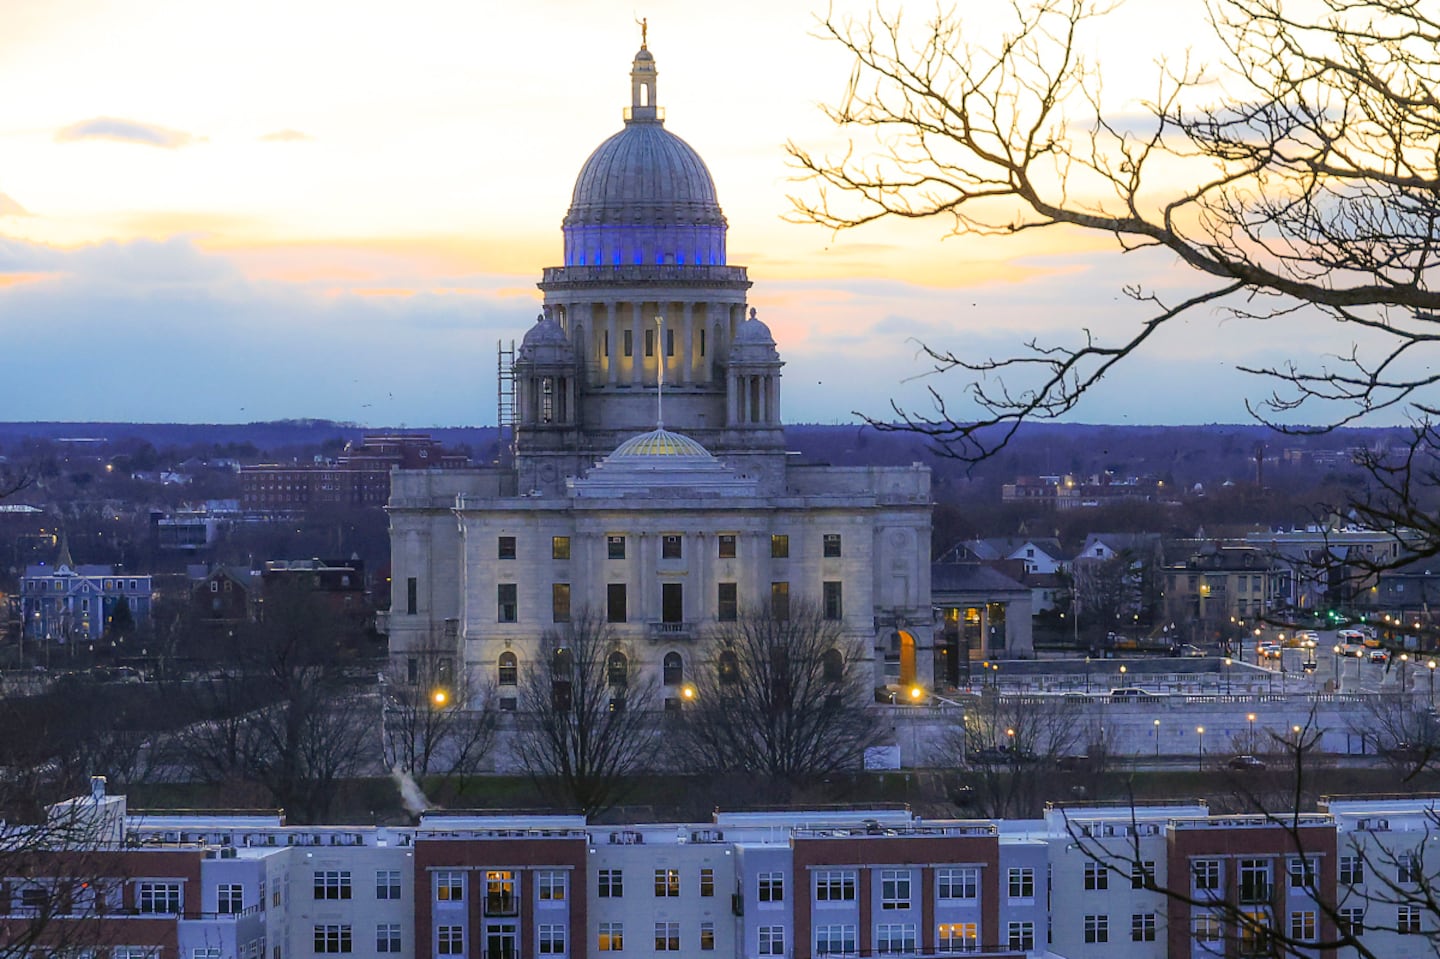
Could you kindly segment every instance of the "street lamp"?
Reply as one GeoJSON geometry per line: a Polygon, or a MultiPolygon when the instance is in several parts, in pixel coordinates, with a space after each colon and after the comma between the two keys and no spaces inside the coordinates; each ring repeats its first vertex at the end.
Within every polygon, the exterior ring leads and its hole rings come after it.
{"type": "Polygon", "coordinates": [[[1120,665],[1119,669],[1121,686],[1124,687],[1127,685],[1126,680],[1127,667],[1124,665],[1120,665]]]}
{"type": "Polygon", "coordinates": [[[1204,753],[1203,738],[1205,730],[1203,724],[1196,727],[1198,739],[1198,769],[1203,772],[1204,753]]]}
{"type": "Polygon", "coordinates": [[[1340,655],[1343,649],[1338,643],[1331,648],[1333,653],[1332,662],[1334,677],[1334,686],[1337,693],[1342,691],[1341,680],[1339,668],[1340,655]]]}
{"type": "Polygon", "coordinates": [[[1437,665],[1436,660],[1432,659],[1427,662],[1429,674],[1429,705],[1431,710],[1434,711],[1435,683],[1435,672],[1437,665]]]}
{"type": "Polygon", "coordinates": [[[1248,752],[1255,753],[1255,731],[1254,726],[1256,719],[1256,714],[1252,712],[1247,714],[1247,721],[1249,725],[1248,740],[1248,752]]]}
{"type": "Polygon", "coordinates": [[[1153,720],[1155,744],[1155,755],[1158,762],[1160,756],[1160,735],[1161,719],[1153,720]]]}
{"type": "Polygon", "coordinates": [[[1231,672],[1232,660],[1229,656],[1223,660],[1225,680],[1225,692],[1228,697],[1231,693],[1231,672]]]}
{"type": "Polygon", "coordinates": [[[1400,655],[1400,685],[1402,693],[1407,687],[1407,674],[1409,656],[1407,652],[1400,655]]]}

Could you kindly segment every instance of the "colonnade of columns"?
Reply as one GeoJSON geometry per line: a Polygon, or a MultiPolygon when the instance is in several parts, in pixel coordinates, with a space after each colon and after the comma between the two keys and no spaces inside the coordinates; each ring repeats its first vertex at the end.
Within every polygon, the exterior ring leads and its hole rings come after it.
{"type": "Polygon", "coordinates": [[[726,349],[736,326],[743,318],[743,305],[698,301],[612,301],[573,304],[567,309],[569,331],[578,348],[586,349],[585,364],[595,371],[591,386],[654,386],[663,363],[666,385],[682,386],[712,383],[712,359],[726,349]]]}

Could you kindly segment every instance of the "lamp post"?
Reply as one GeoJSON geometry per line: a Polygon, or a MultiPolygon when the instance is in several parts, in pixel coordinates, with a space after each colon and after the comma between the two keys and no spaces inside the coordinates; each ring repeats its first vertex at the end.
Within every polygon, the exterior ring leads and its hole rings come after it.
{"type": "Polygon", "coordinates": [[[1161,723],[1160,719],[1153,720],[1155,744],[1155,755],[1157,762],[1160,757],[1160,731],[1161,723]]]}
{"type": "Polygon", "coordinates": [[[1402,692],[1407,689],[1407,674],[1409,657],[1407,652],[1400,655],[1400,687],[1402,692]]]}
{"type": "Polygon", "coordinates": [[[1435,685],[1435,672],[1437,665],[1437,661],[1432,659],[1427,662],[1427,666],[1429,674],[1429,705],[1431,710],[1434,711],[1435,685]]]}
{"type": "Polygon", "coordinates": [[[1120,684],[1123,689],[1127,684],[1126,679],[1127,667],[1123,664],[1119,666],[1120,680],[1120,684]]]}
{"type": "Polygon", "coordinates": [[[1225,680],[1225,692],[1228,697],[1231,693],[1231,672],[1232,660],[1229,656],[1223,660],[1225,680]]]}
{"type": "Polygon", "coordinates": [[[1204,725],[1196,726],[1198,741],[1198,769],[1203,772],[1204,754],[1203,738],[1204,734],[1204,725]]]}
{"type": "Polygon", "coordinates": [[[1252,754],[1255,752],[1255,728],[1256,714],[1252,712],[1247,714],[1248,730],[1248,746],[1247,751],[1252,754]]]}
{"type": "Polygon", "coordinates": [[[1332,647],[1332,661],[1335,691],[1338,693],[1342,691],[1341,677],[1339,668],[1339,664],[1341,651],[1341,646],[1337,644],[1332,647]]]}

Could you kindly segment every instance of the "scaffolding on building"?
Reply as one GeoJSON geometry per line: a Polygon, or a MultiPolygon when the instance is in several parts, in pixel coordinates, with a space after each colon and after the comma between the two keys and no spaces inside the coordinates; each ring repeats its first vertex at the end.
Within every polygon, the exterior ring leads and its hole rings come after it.
{"type": "Polygon", "coordinates": [[[501,465],[508,465],[513,462],[517,416],[517,401],[514,368],[516,352],[513,338],[508,344],[503,340],[497,341],[497,411],[498,455],[501,465]]]}

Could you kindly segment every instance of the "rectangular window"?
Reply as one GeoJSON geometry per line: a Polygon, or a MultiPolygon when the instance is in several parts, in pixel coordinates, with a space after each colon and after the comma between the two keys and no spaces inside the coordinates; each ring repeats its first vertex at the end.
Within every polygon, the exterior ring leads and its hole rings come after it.
{"type": "Polygon", "coordinates": [[[516,537],[512,536],[499,536],[498,540],[497,559],[502,560],[516,560],[516,537]]]}
{"type": "Polygon", "coordinates": [[[540,902],[564,902],[567,897],[567,875],[564,871],[554,870],[542,870],[537,873],[536,878],[537,894],[540,902]]]}
{"type": "Polygon", "coordinates": [[[1088,891],[1103,890],[1108,889],[1108,870],[1103,864],[1088,860],[1084,865],[1084,889],[1088,891]]]}
{"type": "Polygon", "coordinates": [[[840,534],[824,534],[822,540],[822,553],[824,558],[840,558],[842,554],[842,540],[840,534]]]}
{"type": "Polygon", "coordinates": [[[702,358],[706,352],[706,329],[702,326],[698,331],[699,337],[698,341],[699,349],[699,354],[702,358]]]}
{"type": "Polygon", "coordinates": [[[1083,922],[1083,930],[1084,942],[1088,944],[1108,943],[1108,915],[1085,915],[1083,922]]]}
{"type": "Polygon", "coordinates": [[[1290,938],[1300,942],[1312,942],[1316,940],[1317,920],[1317,913],[1313,911],[1294,911],[1290,913],[1289,920],[1290,938]]]}
{"type": "Polygon", "coordinates": [[[497,621],[501,623],[514,623],[518,621],[518,592],[517,585],[512,583],[502,583],[497,585],[497,621]]]}
{"type": "Polygon", "coordinates": [[[789,620],[789,582],[771,582],[771,615],[773,619],[780,621],[789,620]]]}
{"type": "Polygon", "coordinates": [[[758,950],[760,956],[784,956],[784,926],[760,926],[758,932],[758,950]]]}
{"type": "Polygon", "coordinates": [[[1007,872],[1008,897],[1012,899],[1034,899],[1034,870],[1029,868],[1010,867],[1007,872]]]}
{"type": "Polygon", "coordinates": [[[673,329],[667,329],[665,332],[665,353],[667,357],[673,357],[675,354],[675,338],[673,329]]]}
{"type": "Polygon", "coordinates": [[[381,923],[376,926],[376,953],[398,953],[402,952],[401,935],[401,928],[399,923],[381,923]]]}
{"type": "Polygon", "coordinates": [[[556,623],[568,623],[571,619],[571,588],[569,583],[553,583],[552,588],[552,621],[556,623]]]}
{"type": "Polygon", "coordinates": [[[856,931],[856,926],[849,924],[816,925],[814,934],[815,940],[814,952],[816,956],[853,956],[858,954],[856,931]]]}
{"type": "Polygon", "coordinates": [[[973,900],[978,898],[979,871],[978,867],[941,867],[936,870],[937,882],[937,898],[943,900],[973,900]]]}
{"type": "Polygon", "coordinates": [[[352,952],[352,932],[350,924],[314,924],[313,929],[313,951],[318,954],[348,954],[352,952]]]}
{"type": "Polygon", "coordinates": [[[566,951],[566,926],[562,924],[548,923],[538,924],[537,946],[539,955],[546,955],[557,956],[564,955],[566,951]]]}
{"type": "Polygon", "coordinates": [[[1008,948],[1012,951],[1030,951],[1034,949],[1034,923],[1030,921],[1012,921],[1007,924],[1007,936],[1008,948]]]}
{"type": "Polygon", "coordinates": [[[916,950],[916,928],[913,924],[895,923],[881,923],[876,925],[875,951],[877,955],[893,955],[914,954],[916,950]]]}
{"type": "Polygon", "coordinates": [[[444,902],[460,902],[464,900],[464,872],[459,870],[440,870],[435,873],[435,892],[437,901],[444,902]]]}
{"type": "Polygon", "coordinates": [[[401,900],[401,882],[399,870],[378,870],[376,874],[376,899],[381,900],[401,900]]]}
{"type": "Polygon", "coordinates": [[[1192,873],[1195,891],[1219,891],[1221,887],[1221,864],[1219,860],[1207,859],[1193,860],[1192,867],[1192,873]]]}
{"type": "Polygon", "coordinates": [[[907,869],[882,869],[881,874],[881,897],[883,910],[894,910],[909,909],[911,905],[911,871],[907,869]]]}
{"type": "Polygon", "coordinates": [[[838,581],[826,581],[822,583],[823,615],[826,620],[834,621],[843,620],[843,604],[842,583],[838,581]]]}
{"type": "Polygon", "coordinates": [[[671,868],[659,868],[654,870],[654,893],[656,897],[668,898],[680,896],[680,883],[679,870],[671,868]]]}
{"type": "Polygon", "coordinates": [[[626,558],[626,537],[622,535],[609,535],[606,537],[607,547],[607,558],[613,560],[622,560],[626,558]]]}
{"type": "Polygon", "coordinates": [[[1420,883],[1421,878],[1421,864],[1420,857],[1414,853],[1408,852],[1397,855],[1397,882],[1404,884],[1420,883]]]}
{"type": "Polygon", "coordinates": [[[715,883],[714,868],[704,867],[700,871],[700,880],[699,884],[701,897],[713,897],[715,893],[715,883]]]}
{"type": "Polygon", "coordinates": [[[1243,956],[1270,957],[1273,953],[1273,946],[1270,923],[1271,918],[1267,910],[1258,911],[1240,911],[1237,917],[1239,932],[1238,954],[1243,956]]]}
{"type": "Polygon", "coordinates": [[[978,952],[978,924],[974,922],[964,922],[962,923],[941,923],[937,925],[936,952],[944,954],[978,952]]]}
{"type": "Polygon", "coordinates": [[[737,584],[733,582],[719,582],[717,586],[717,620],[721,622],[734,622],[738,620],[738,595],[737,584]]]}
{"type": "Polygon", "coordinates": [[[700,948],[703,951],[714,951],[715,947],[715,926],[713,921],[702,921],[699,928],[700,948]]]}
{"type": "Polygon", "coordinates": [[[1133,942],[1156,942],[1157,919],[1154,913],[1132,914],[1132,924],[1131,937],[1133,942]]]}
{"type": "Polygon", "coordinates": [[[1344,935],[1348,935],[1358,939],[1364,935],[1365,928],[1364,919],[1365,911],[1363,907],[1347,907],[1339,910],[1337,914],[1337,921],[1340,933],[1344,935]]]}
{"type": "Polygon", "coordinates": [[[437,955],[464,955],[464,927],[460,925],[440,925],[437,930],[437,955]]]}
{"type": "Polygon", "coordinates": [[[552,539],[552,560],[569,560],[571,552],[570,536],[554,536],[552,539]]]}
{"type": "Polygon", "coordinates": [[[627,329],[622,331],[622,352],[625,357],[633,357],[633,330],[627,329]]]}
{"type": "Polygon", "coordinates": [[[601,355],[607,359],[610,355],[610,342],[609,331],[607,330],[601,332],[601,355]]]}
{"type": "Polygon", "coordinates": [[[1421,933],[1421,907],[1413,904],[1403,904],[1398,907],[1397,920],[1397,932],[1408,935],[1421,933]]]}
{"type": "Polygon", "coordinates": [[[623,898],[623,872],[619,869],[603,869],[598,871],[597,880],[597,897],[602,898],[623,898]]]}
{"type": "Polygon", "coordinates": [[[1363,859],[1357,855],[1342,855],[1339,859],[1338,881],[1344,885],[1356,885],[1364,883],[1364,866],[1363,859]]]}
{"type": "Polygon", "coordinates": [[[1145,889],[1147,885],[1153,887],[1155,878],[1155,861],[1134,861],[1131,866],[1131,888],[1136,890],[1145,889]]]}
{"type": "Polygon", "coordinates": [[[1265,859],[1241,859],[1239,863],[1240,903],[1245,904],[1268,904],[1271,899],[1271,862],[1265,859]]]}
{"type": "Polygon", "coordinates": [[[418,601],[418,581],[416,577],[408,577],[406,583],[406,610],[407,614],[413,615],[417,613],[418,601]]]}
{"type": "Polygon", "coordinates": [[[1291,857],[1287,863],[1287,870],[1290,889],[1314,889],[1318,881],[1319,861],[1313,857],[1291,857]]]}
{"type": "Polygon", "coordinates": [[[785,534],[772,534],[771,539],[771,558],[788,558],[789,554],[789,537],[785,534]]]}
{"type": "Polygon", "coordinates": [[[655,331],[647,328],[644,332],[645,354],[647,358],[654,356],[655,346],[655,331]]]}
{"type": "Polygon", "coordinates": [[[618,952],[624,950],[624,942],[623,923],[617,922],[600,922],[598,926],[598,950],[602,952],[614,951],[618,952]]]}
{"type": "Polygon", "coordinates": [[[1202,916],[1192,919],[1192,933],[1195,940],[1201,943],[1216,943],[1222,941],[1223,931],[1223,926],[1219,918],[1215,916],[1202,916]]]}
{"type": "Polygon", "coordinates": [[[819,870],[814,873],[814,893],[816,902],[847,902],[854,901],[856,897],[856,873],[851,870],[819,870]]]}
{"type": "Polygon", "coordinates": [[[136,901],[138,913],[147,914],[178,914],[181,910],[181,885],[177,883],[155,882],[141,882],[138,886],[136,901]]]}
{"type": "Polygon", "coordinates": [[[217,913],[222,914],[237,914],[243,911],[243,885],[236,883],[222,883],[217,886],[217,913]]]}
{"type": "Polygon", "coordinates": [[[782,872],[763,872],[758,874],[757,881],[757,898],[760,903],[779,902],[784,902],[784,877],[782,872]]]}
{"type": "Polygon", "coordinates": [[[717,550],[718,558],[723,559],[734,559],[737,555],[737,538],[735,534],[719,534],[717,537],[717,550]]]}
{"type": "Polygon", "coordinates": [[[627,623],[627,597],[626,584],[620,583],[607,584],[607,623],[627,623]]]}
{"type": "Polygon", "coordinates": [[[518,902],[515,892],[515,879],[514,872],[510,870],[488,870],[485,874],[485,896],[484,911],[487,916],[509,916],[518,914],[518,902]]]}
{"type": "Polygon", "coordinates": [[[682,558],[682,537],[677,534],[664,534],[661,539],[661,558],[677,560],[682,558]]]}
{"type": "Polygon", "coordinates": [[[654,949],[657,952],[680,951],[680,943],[679,922],[655,922],[654,949]]]}

